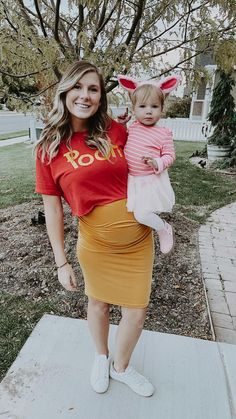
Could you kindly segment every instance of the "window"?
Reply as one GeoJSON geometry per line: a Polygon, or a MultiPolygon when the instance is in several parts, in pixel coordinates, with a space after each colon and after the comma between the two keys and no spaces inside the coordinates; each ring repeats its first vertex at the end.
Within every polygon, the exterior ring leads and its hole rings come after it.
{"type": "Polygon", "coordinates": [[[194,101],[192,113],[193,118],[194,116],[197,117],[202,117],[203,105],[203,101],[194,101]]]}
{"type": "Polygon", "coordinates": [[[203,78],[202,78],[200,83],[198,87],[197,94],[197,100],[203,100],[205,99],[206,87],[206,80],[203,78]]]}

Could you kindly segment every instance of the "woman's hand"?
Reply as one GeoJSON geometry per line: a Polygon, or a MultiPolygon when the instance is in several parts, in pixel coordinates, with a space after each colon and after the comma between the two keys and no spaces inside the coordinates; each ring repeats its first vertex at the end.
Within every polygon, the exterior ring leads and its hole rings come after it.
{"type": "Polygon", "coordinates": [[[144,157],[143,155],[142,160],[143,162],[149,166],[156,170],[158,170],[158,165],[155,159],[154,159],[150,157],[144,157]]]}
{"type": "Polygon", "coordinates": [[[78,286],[77,283],[73,269],[70,264],[67,263],[67,264],[62,267],[58,269],[58,279],[61,284],[66,290],[70,291],[74,291],[78,290],[78,286]]]}
{"type": "Polygon", "coordinates": [[[117,116],[117,122],[125,126],[125,128],[127,123],[131,118],[132,117],[128,115],[128,109],[127,107],[125,113],[117,116]]]}

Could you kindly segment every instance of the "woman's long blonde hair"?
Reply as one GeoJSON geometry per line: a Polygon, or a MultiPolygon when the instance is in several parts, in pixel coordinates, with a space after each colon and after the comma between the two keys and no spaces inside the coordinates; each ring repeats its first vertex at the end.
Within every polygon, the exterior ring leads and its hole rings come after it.
{"type": "Polygon", "coordinates": [[[60,142],[64,140],[66,144],[70,149],[70,141],[73,133],[70,122],[70,114],[66,106],[66,95],[68,91],[72,89],[81,78],[86,74],[90,72],[94,72],[98,75],[100,83],[101,93],[100,105],[97,111],[89,120],[87,137],[85,141],[88,146],[92,148],[96,148],[101,152],[103,156],[108,157],[110,153],[110,142],[106,133],[111,123],[111,119],[107,113],[107,100],[104,82],[102,76],[99,72],[96,66],[86,61],[76,61],[67,69],[58,85],[54,100],[53,107],[40,137],[35,146],[37,153],[40,149],[41,160],[44,161],[46,156],[49,162],[57,155],[60,142]]]}

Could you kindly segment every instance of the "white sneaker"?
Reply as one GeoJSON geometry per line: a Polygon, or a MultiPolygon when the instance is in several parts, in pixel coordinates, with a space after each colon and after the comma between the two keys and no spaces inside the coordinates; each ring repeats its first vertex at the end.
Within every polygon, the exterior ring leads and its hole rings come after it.
{"type": "Polygon", "coordinates": [[[128,366],[124,372],[118,373],[114,368],[113,363],[111,363],[110,368],[110,377],[125,384],[129,386],[133,391],[142,396],[148,397],[153,395],[152,394],[154,393],[154,388],[152,384],[142,375],[137,372],[132,366],[128,366]]]}
{"type": "Polygon", "coordinates": [[[90,380],[91,385],[94,391],[98,393],[102,393],[106,392],[109,386],[109,374],[110,358],[105,355],[106,354],[102,355],[96,354],[95,357],[94,362],[91,373],[90,380]]]}

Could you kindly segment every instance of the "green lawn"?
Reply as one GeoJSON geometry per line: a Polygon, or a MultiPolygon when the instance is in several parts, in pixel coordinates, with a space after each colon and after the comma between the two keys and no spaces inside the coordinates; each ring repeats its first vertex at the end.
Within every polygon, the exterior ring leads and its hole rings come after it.
{"type": "Polygon", "coordinates": [[[27,145],[23,143],[13,145],[0,148],[0,179],[1,183],[0,190],[0,208],[4,208],[15,204],[19,204],[30,200],[36,197],[34,193],[35,171],[35,167],[34,158],[32,150],[32,146],[27,145]]]}
{"type": "Polygon", "coordinates": [[[176,212],[178,209],[188,217],[203,223],[212,211],[236,200],[235,177],[234,179],[229,176],[223,175],[216,171],[210,171],[191,164],[188,159],[194,151],[203,149],[204,143],[194,142],[189,142],[175,141],[177,158],[174,164],[169,171],[171,179],[176,196],[176,212]]]}
{"type": "MultiPolygon", "coordinates": [[[[228,176],[223,176],[217,172],[205,170],[197,166],[193,166],[189,161],[189,157],[193,152],[202,148],[205,143],[175,141],[177,158],[174,164],[169,171],[171,179],[176,195],[176,211],[180,211],[190,218],[203,222],[210,213],[216,209],[231,202],[235,201],[236,197],[235,180],[228,176]]],[[[0,208],[4,208],[15,204],[19,204],[38,197],[34,194],[35,178],[35,164],[31,146],[22,143],[14,145],[0,148],[0,178],[1,182],[0,191],[1,197],[0,204],[0,208]]]]}

